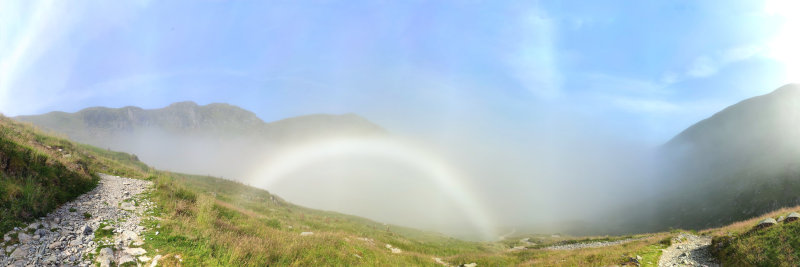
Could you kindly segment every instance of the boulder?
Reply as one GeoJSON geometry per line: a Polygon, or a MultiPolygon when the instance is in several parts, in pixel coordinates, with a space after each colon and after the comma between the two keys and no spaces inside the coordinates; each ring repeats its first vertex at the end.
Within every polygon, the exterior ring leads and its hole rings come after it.
{"type": "Polygon", "coordinates": [[[105,247],[100,250],[99,254],[96,259],[97,260],[95,261],[99,263],[101,267],[110,266],[113,259],[113,251],[111,248],[105,247]]]}
{"type": "Polygon", "coordinates": [[[20,243],[26,244],[30,242],[32,238],[31,236],[23,232],[19,232],[21,233],[18,233],[18,239],[20,243]]]}
{"type": "Polygon", "coordinates": [[[111,248],[107,247],[103,248],[99,251],[98,259],[101,258],[113,258],[113,251],[111,248]]]}
{"type": "Polygon", "coordinates": [[[771,218],[766,218],[758,223],[754,228],[761,229],[769,227],[770,227],[777,224],[777,222],[775,219],[771,218]]]}
{"type": "Polygon", "coordinates": [[[785,220],[785,223],[787,223],[791,222],[796,221],[799,219],[800,219],[800,214],[797,213],[797,212],[793,212],[789,214],[788,214],[785,220]]]}
{"type": "Polygon", "coordinates": [[[146,250],[142,248],[126,248],[125,247],[124,252],[134,256],[138,256],[143,255],[146,253],[146,250]]]}
{"type": "Polygon", "coordinates": [[[402,250],[398,248],[391,246],[393,245],[387,244],[384,246],[392,252],[390,253],[397,254],[402,253],[402,250]]]}
{"type": "Polygon", "coordinates": [[[127,263],[136,263],[136,259],[131,255],[123,251],[124,252],[120,252],[118,256],[116,261],[119,266],[121,266],[127,263]]]}
{"type": "Polygon", "coordinates": [[[10,254],[9,257],[10,258],[14,260],[18,260],[22,259],[26,257],[28,253],[28,251],[30,247],[26,245],[19,247],[10,254]]]}
{"type": "Polygon", "coordinates": [[[49,256],[43,260],[43,263],[48,264],[53,264],[57,262],[58,260],[56,255],[51,255],[49,256]]]}
{"type": "Polygon", "coordinates": [[[94,231],[92,227],[87,223],[87,224],[80,228],[79,232],[84,235],[89,235],[94,231]]]}
{"type": "Polygon", "coordinates": [[[60,241],[56,241],[54,242],[49,245],[48,246],[49,249],[54,249],[60,247],[61,247],[62,243],[60,241]]]}
{"type": "Polygon", "coordinates": [[[123,247],[124,246],[134,245],[135,246],[140,246],[144,244],[143,240],[138,236],[138,234],[132,231],[128,230],[124,230],[117,239],[115,243],[121,243],[123,247]]]}
{"type": "Polygon", "coordinates": [[[162,257],[162,255],[156,255],[152,260],[151,265],[150,263],[150,267],[154,267],[157,266],[158,262],[162,257]]]}
{"type": "Polygon", "coordinates": [[[47,235],[50,232],[47,230],[43,229],[39,229],[35,231],[34,235],[42,237],[47,235]]]}
{"type": "Polygon", "coordinates": [[[128,202],[123,202],[120,206],[121,209],[131,211],[135,210],[136,208],[132,203],[128,202]]]}

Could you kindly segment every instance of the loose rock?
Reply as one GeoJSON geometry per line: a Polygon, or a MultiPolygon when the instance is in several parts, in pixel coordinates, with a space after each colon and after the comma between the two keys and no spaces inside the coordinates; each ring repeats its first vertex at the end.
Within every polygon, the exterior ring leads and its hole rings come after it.
{"type": "MultiPolygon", "coordinates": [[[[139,201],[137,206],[132,205],[134,209],[126,210],[118,208],[125,200],[133,198],[152,187],[152,182],[100,174],[101,179],[96,188],[63,205],[46,216],[28,225],[25,229],[15,228],[12,232],[4,234],[4,240],[11,241],[10,234],[16,233],[21,244],[4,247],[6,253],[0,253],[0,266],[36,266],[57,264],[64,266],[92,266],[92,259],[86,259],[87,254],[93,253],[100,246],[114,245],[117,238],[122,240],[123,232],[126,240],[124,246],[117,247],[121,254],[130,244],[143,245],[144,241],[139,238],[139,234],[145,229],[140,226],[142,213],[154,205],[148,200],[139,201]],[[94,241],[95,233],[101,222],[112,223],[117,234],[109,241],[104,241],[99,244],[94,241]],[[84,218],[84,212],[92,215],[90,219],[84,218]]],[[[96,261],[102,266],[110,266],[114,261],[113,249],[107,247],[102,249],[96,261]]],[[[122,258],[136,262],[131,253],[127,253],[128,257],[122,258]]],[[[132,249],[133,254],[141,253],[140,249],[132,249]]]]}
{"type": "Polygon", "coordinates": [[[20,232],[22,233],[18,233],[18,239],[20,243],[25,244],[29,243],[31,241],[32,237],[30,235],[20,232]]]}
{"type": "Polygon", "coordinates": [[[664,250],[659,260],[658,265],[660,267],[683,266],[704,266],[715,267],[720,265],[715,263],[713,257],[710,252],[711,237],[705,236],[699,236],[686,233],[682,233],[673,239],[673,245],[664,250]]]}

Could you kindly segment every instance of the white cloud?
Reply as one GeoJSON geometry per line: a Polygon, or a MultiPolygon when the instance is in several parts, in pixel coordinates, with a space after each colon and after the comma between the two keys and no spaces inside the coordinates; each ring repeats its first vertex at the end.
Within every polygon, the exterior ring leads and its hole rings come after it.
{"type": "Polygon", "coordinates": [[[726,63],[730,63],[744,60],[752,58],[758,55],[764,51],[763,46],[759,45],[746,45],[732,48],[725,51],[721,54],[721,62],[726,63]]]}
{"type": "Polygon", "coordinates": [[[644,96],[642,95],[654,96],[663,95],[667,93],[667,92],[663,90],[666,84],[647,80],[625,77],[596,73],[591,73],[589,74],[583,74],[587,84],[589,84],[590,88],[585,88],[590,91],[599,92],[604,92],[618,94],[644,96]]]}
{"type": "Polygon", "coordinates": [[[562,76],[558,68],[556,54],[556,46],[555,41],[556,27],[554,21],[538,10],[531,13],[522,20],[522,36],[516,44],[516,50],[508,55],[508,60],[513,69],[515,77],[531,92],[540,97],[547,98],[552,98],[560,94],[562,82],[562,76]]]}
{"type": "Polygon", "coordinates": [[[730,48],[717,51],[713,53],[696,57],[684,72],[680,73],[669,71],[662,75],[661,81],[667,84],[671,84],[694,78],[703,78],[712,76],[716,74],[727,66],[731,64],[764,55],[765,45],[749,44],[730,48]]]}
{"type": "Polygon", "coordinates": [[[663,74],[660,80],[661,83],[664,84],[672,84],[678,82],[680,79],[680,75],[674,72],[667,72],[663,74]]]}
{"type": "MultiPolygon", "coordinates": [[[[590,102],[602,105],[607,105],[613,109],[620,110],[631,113],[661,114],[680,110],[680,106],[667,100],[671,92],[665,89],[669,84],[662,81],[651,81],[649,80],[595,73],[583,74],[583,82],[586,87],[582,88],[583,94],[590,102]]],[[[669,77],[661,79],[669,79],[669,77]]]]}
{"type": "Polygon", "coordinates": [[[719,67],[717,62],[708,56],[700,56],[694,60],[686,74],[690,77],[701,78],[710,76],[717,73],[719,67]]]}
{"type": "Polygon", "coordinates": [[[695,59],[687,72],[687,76],[693,78],[701,78],[711,76],[715,74],[720,70],[728,65],[741,61],[749,59],[759,55],[764,50],[762,45],[745,45],[731,48],[719,51],[710,55],[701,56],[695,59]]]}
{"type": "Polygon", "coordinates": [[[640,98],[630,97],[617,97],[610,100],[616,105],[616,106],[626,110],[634,112],[661,113],[674,112],[680,110],[681,106],[668,101],[657,99],[640,98]]]}

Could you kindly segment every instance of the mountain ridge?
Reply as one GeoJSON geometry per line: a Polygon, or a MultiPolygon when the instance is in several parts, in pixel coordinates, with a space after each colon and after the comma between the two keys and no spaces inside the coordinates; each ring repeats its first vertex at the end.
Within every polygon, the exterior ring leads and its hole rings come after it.
{"type": "Polygon", "coordinates": [[[99,106],[85,108],[73,113],[55,111],[37,115],[24,115],[13,118],[17,120],[29,122],[48,130],[64,133],[77,141],[91,143],[91,135],[102,134],[102,132],[127,132],[150,127],[158,127],[167,131],[188,133],[207,132],[228,135],[255,135],[281,132],[281,127],[302,125],[323,127],[322,131],[331,131],[339,127],[348,132],[377,133],[386,133],[383,128],[354,113],[347,113],[339,115],[325,114],[311,114],[287,118],[271,122],[266,122],[258,117],[255,113],[237,106],[225,103],[212,103],[204,105],[199,105],[192,101],[174,102],[166,107],[151,109],[145,109],[135,106],[127,106],[119,108],[112,108],[99,106]],[[87,132],[80,132],[83,128],[87,132]]]}
{"type": "Polygon", "coordinates": [[[260,164],[265,152],[284,146],[328,138],[384,135],[388,133],[385,129],[354,113],[337,115],[325,114],[314,114],[288,118],[272,122],[265,122],[252,112],[234,105],[223,103],[200,105],[191,101],[175,102],[162,108],[147,109],[131,106],[118,108],[98,107],[89,107],[73,113],[51,112],[39,115],[18,116],[13,119],[31,123],[42,129],[66,135],[71,140],[103,148],[136,154],[141,160],[159,168],[197,174],[209,174],[225,177],[245,177],[249,170],[260,164]]]}

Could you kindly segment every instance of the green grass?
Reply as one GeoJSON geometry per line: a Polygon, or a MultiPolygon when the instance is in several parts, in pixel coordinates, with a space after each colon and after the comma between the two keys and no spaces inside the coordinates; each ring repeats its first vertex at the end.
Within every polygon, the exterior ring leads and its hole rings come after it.
{"type": "Polygon", "coordinates": [[[387,229],[386,225],[362,218],[331,212],[313,210],[291,204],[265,191],[234,182],[211,177],[164,173],[150,179],[156,183],[156,190],[147,196],[158,204],[153,215],[161,219],[146,220],[145,246],[148,251],[156,249],[170,255],[181,255],[187,265],[220,266],[232,265],[251,266],[278,265],[330,265],[343,266],[358,265],[435,266],[434,256],[454,265],[476,262],[480,266],[542,265],[548,266],[613,265],[623,264],[632,257],[641,256],[644,264],[657,261],[662,249],[669,245],[670,232],[636,236],[609,236],[597,237],[536,239],[537,244],[565,244],[608,241],[644,237],[644,239],[616,246],[565,251],[553,251],[534,246],[527,250],[514,252],[508,251],[518,241],[484,242],[463,241],[439,234],[391,225],[387,229]],[[386,243],[401,249],[402,253],[395,255],[385,248],[386,243]],[[300,236],[300,232],[315,232],[310,236],[300,236]]]}
{"type": "Polygon", "coordinates": [[[440,234],[415,230],[398,226],[390,226],[388,231],[384,224],[353,216],[304,208],[284,201],[265,191],[222,179],[207,177],[164,173],[152,179],[156,184],[156,189],[150,197],[159,205],[153,212],[162,220],[147,221],[146,246],[169,253],[182,254],[185,264],[210,266],[231,265],[260,266],[272,264],[317,265],[372,265],[379,264],[402,265],[435,265],[432,257],[448,258],[465,263],[482,261],[490,265],[506,265],[520,262],[512,257],[502,255],[506,248],[499,244],[461,241],[440,234]],[[403,253],[394,255],[385,247],[386,243],[401,249],[403,253]],[[300,232],[315,232],[310,236],[300,236],[300,232]]]}
{"type": "MultiPolygon", "coordinates": [[[[435,266],[434,256],[454,265],[476,262],[481,266],[505,266],[543,262],[550,266],[581,263],[618,264],[624,261],[623,254],[636,253],[659,240],[642,241],[621,248],[557,252],[535,249],[517,253],[508,251],[508,244],[500,242],[472,242],[459,240],[436,233],[380,223],[358,217],[295,206],[266,191],[219,178],[178,174],[154,170],[140,162],[135,156],[75,143],[42,133],[30,126],[0,116],[0,151],[6,163],[0,173],[0,199],[2,231],[21,225],[94,187],[98,178],[93,174],[102,173],[149,180],[155,182],[155,190],[142,196],[158,204],[152,211],[153,217],[145,220],[145,249],[165,256],[161,264],[171,266],[180,263],[172,256],[179,255],[185,260],[180,264],[206,266],[325,265],[348,266],[354,265],[435,266]],[[386,244],[403,250],[401,254],[392,254],[386,244]],[[315,232],[310,236],[300,236],[300,232],[315,232]]],[[[96,242],[113,237],[113,230],[102,230],[111,222],[104,222],[95,233],[96,242]]],[[[587,242],[600,239],[584,239],[569,242],[587,242]]],[[[610,241],[614,237],[600,237],[610,241]]]]}
{"type": "Polygon", "coordinates": [[[22,226],[35,218],[45,215],[59,205],[93,188],[96,184],[98,178],[89,171],[87,159],[70,148],[74,147],[71,142],[41,134],[31,127],[0,116],[0,232],[5,232],[17,226],[22,226]]]}
{"type": "Polygon", "coordinates": [[[114,228],[104,229],[111,225],[107,224],[109,223],[104,221],[105,222],[101,222],[101,223],[95,232],[95,241],[97,241],[101,240],[105,238],[110,238],[113,236],[113,232],[114,228]]]}
{"type": "MultiPolygon", "coordinates": [[[[751,227],[737,227],[713,231],[712,251],[720,259],[722,264],[728,266],[793,266],[800,261],[800,221],[786,223],[782,222],[777,225],[763,229],[754,229],[755,220],[750,220],[741,224],[751,227]]],[[[787,214],[786,209],[771,213],[766,216],[758,217],[758,220],[768,217],[774,217],[787,214]]],[[[800,206],[788,210],[797,211],[800,206]]]]}
{"type": "MultiPolygon", "coordinates": [[[[220,266],[314,265],[357,266],[437,266],[434,256],[452,265],[476,262],[480,266],[503,266],[522,265],[545,266],[604,266],[630,263],[630,259],[640,255],[642,266],[653,266],[678,231],[632,236],[566,237],[551,237],[547,235],[531,235],[495,242],[474,242],[459,240],[436,233],[380,223],[358,217],[296,206],[266,191],[219,178],[179,174],[154,170],[138,161],[135,156],[74,143],[42,133],[32,127],[0,117],[0,229],[3,233],[16,226],[21,226],[96,186],[98,172],[153,181],[156,189],[140,197],[157,203],[143,223],[147,230],[142,234],[147,252],[164,255],[161,265],[220,266]],[[613,246],[562,251],[547,250],[543,247],[554,245],[610,241],[639,237],[644,239],[613,246]],[[393,255],[386,247],[387,243],[401,249],[402,253],[393,255]],[[528,236],[534,245],[523,244],[518,239],[528,236]],[[508,249],[522,244],[529,249],[512,251],[508,249]],[[300,236],[300,232],[314,232],[309,236],[300,236]],[[184,261],[178,262],[175,255],[180,255],[184,261]]],[[[800,222],[757,231],[749,231],[754,222],[748,221],[702,232],[714,236],[716,251],[727,265],[756,265],[771,266],[794,262],[800,258],[794,248],[800,248],[800,222]]],[[[110,240],[113,236],[113,229],[103,230],[107,226],[118,222],[102,222],[95,234],[95,241],[110,240]]],[[[15,233],[5,245],[19,242],[15,233]]],[[[87,220],[92,214],[83,213],[87,220]]]]}
{"type": "Polygon", "coordinates": [[[138,161],[135,157],[125,153],[107,151],[86,145],[76,144],[65,139],[46,134],[27,124],[14,121],[0,115],[0,232],[6,232],[15,227],[23,226],[34,219],[45,215],[60,205],[94,188],[99,180],[96,173],[100,172],[142,178],[150,172],[150,168],[138,161]]]}

